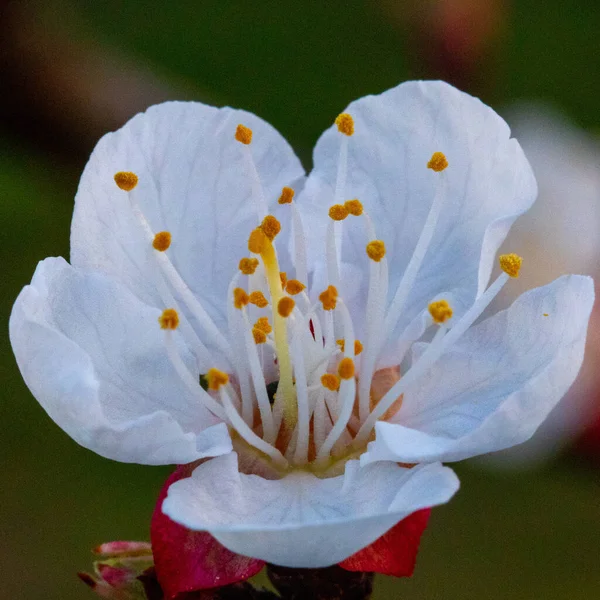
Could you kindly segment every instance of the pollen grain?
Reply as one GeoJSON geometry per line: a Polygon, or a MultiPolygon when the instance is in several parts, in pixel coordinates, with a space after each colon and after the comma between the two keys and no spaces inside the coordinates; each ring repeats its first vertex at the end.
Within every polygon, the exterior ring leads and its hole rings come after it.
{"type": "Polygon", "coordinates": [[[359,216],[363,214],[364,210],[362,203],[357,199],[352,199],[345,202],[344,206],[349,214],[355,216],[359,216]]]}
{"type": "Polygon", "coordinates": [[[328,213],[330,218],[335,221],[341,221],[348,217],[349,211],[345,205],[340,204],[336,204],[331,206],[328,213]]]}
{"type": "Polygon", "coordinates": [[[341,379],[347,380],[353,378],[355,373],[355,367],[353,359],[348,357],[344,357],[340,362],[338,366],[338,374],[341,379]]]}
{"type": "Polygon", "coordinates": [[[443,152],[434,152],[427,164],[427,168],[431,169],[436,172],[440,172],[444,170],[448,167],[448,162],[446,157],[443,152]]]}
{"type": "Polygon", "coordinates": [[[518,278],[523,259],[517,254],[512,253],[510,254],[504,254],[499,257],[499,261],[501,269],[512,278],[518,278]]]}
{"type": "Polygon", "coordinates": [[[266,342],[267,338],[266,333],[262,330],[255,327],[255,328],[252,329],[252,333],[254,340],[255,344],[260,345],[258,344],[263,344],[266,342]]]}
{"type": "Polygon", "coordinates": [[[322,292],[319,296],[319,299],[322,303],[324,310],[332,310],[336,308],[337,302],[338,292],[336,287],[330,284],[327,289],[322,292]]]}
{"type": "Polygon", "coordinates": [[[222,385],[226,385],[229,381],[229,376],[224,372],[216,368],[210,368],[206,374],[206,378],[208,382],[208,389],[214,391],[218,390],[222,385]]]}
{"type": "Polygon", "coordinates": [[[385,245],[382,240],[373,240],[367,244],[366,248],[366,252],[369,258],[376,262],[380,262],[384,257],[386,253],[385,245]]]}
{"type": "Polygon", "coordinates": [[[170,247],[172,239],[171,233],[167,231],[163,231],[158,233],[154,237],[154,239],[152,244],[154,249],[161,252],[165,251],[170,247]]]}
{"type": "Polygon", "coordinates": [[[350,114],[346,113],[342,113],[338,115],[335,121],[339,132],[347,136],[352,136],[354,133],[354,122],[353,118],[350,114]]]}
{"type": "Polygon", "coordinates": [[[257,290],[250,293],[249,298],[249,303],[254,305],[260,308],[265,308],[269,303],[265,296],[264,296],[263,292],[257,290]]]}
{"type": "Polygon", "coordinates": [[[340,379],[336,374],[326,373],[321,376],[321,384],[327,389],[333,391],[338,391],[340,386],[340,379]]]}
{"type": "Polygon", "coordinates": [[[285,296],[278,301],[277,307],[277,311],[280,316],[286,318],[290,316],[295,306],[295,301],[291,297],[285,296]]]}
{"type": "Polygon", "coordinates": [[[248,241],[248,247],[249,251],[253,253],[258,254],[262,253],[265,249],[268,242],[268,238],[264,231],[260,227],[256,227],[250,234],[248,241]]]}
{"type": "Polygon", "coordinates": [[[281,225],[277,218],[272,215],[267,215],[263,220],[261,226],[262,230],[269,240],[273,240],[281,230],[281,225]]]}
{"type": "Polygon", "coordinates": [[[253,328],[256,329],[262,330],[265,334],[269,334],[272,332],[272,328],[270,323],[269,322],[268,317],[262,317],[258,318],[253,328]]]}
{"type": "Polygon", "coordinates": [[[240,260],[239,265],[239,270],[245,275],[249,275],[254,274],[257,268],[259,263],[258,259],[254,258],[249,258],[245,257],[240,260]]]}
{"type": "Polygon", "coordinates": [[[287,204],[292,203],[295,193],[294,189],[286,186],[282,188],[282,192],[278,200],[278,204],[287,204]]]}
{"type": "Polygon", "coordinates": [[[449,304],[446,300],[442,299],[443,300],[435,301],[429,304],[428,310],[434,321],[436,323],[440,324],[445,322],[451,318],[453,314],[453,311],[449,304]]]}
{"type": "Polygon", "coordinates": [[[246,306],[249,302],[249,297],[245,290],[239,287],[238,287],[233,290],[233,301],[235,309],[241,309],[246,306]]]}
{"type": "Polygon", "coordinates": [[[296,295],[302,292],[306,287],[303,283],[296,279],[291,279],[286,282],[285,287],[286,292],[291,295],[296,295]]]}

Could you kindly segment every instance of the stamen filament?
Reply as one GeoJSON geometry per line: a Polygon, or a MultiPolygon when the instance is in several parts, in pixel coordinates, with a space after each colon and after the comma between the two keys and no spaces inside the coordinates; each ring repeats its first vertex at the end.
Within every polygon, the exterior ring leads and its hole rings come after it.
{"type": "Polygon", "coordinates": [[[299,319],[294,332],[291,343],[291,348],[294,366],[295,381],[296,381],[295,389],[297,401],[297,424],[298,434],[295,452],[294,451],[293,462],[298,465],[305,465],[308,459],[308,453],[310,430],[309,400],[307,386],[307,380],[304,359],[302,341],[300,336],[304,335],[305,324],[304,319],[299,319]]]}

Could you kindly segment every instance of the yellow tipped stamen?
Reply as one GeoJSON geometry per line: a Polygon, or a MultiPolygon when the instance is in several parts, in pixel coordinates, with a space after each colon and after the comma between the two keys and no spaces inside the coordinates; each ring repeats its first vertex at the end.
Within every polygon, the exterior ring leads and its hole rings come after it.
{"type": "Polygon", "coordinates": [[[287,273],[285,272],[280,272],[279,275],[280,279],[281,287],[282,290],[286,288],[287,282],[287,273]]]}
{"type": "Polygon", "coordinates": [[[322,303],[324,310],[331,310],[336,309],[338,292],[336,287],[332,285],[329,285],[328,288],[319,295],[319,299],[322,303]]]}
{"type": "Polygon", "coordinates": [[[253,133],[251,129],[241,124],[239,124],[236,129],[235,135],[235,139],[239,142],[248,146],[251,142],[253,133]]]}
{"type": "MultiPolygon", "coordinates": [[[[358,356],[363,350],[363,346],[359,340],[354,340],[354,356],[358,356]]],[[[344,340],[336,340],[337,345],[339,346],[341,351],[343,352],[346,347],[346,341],[344,340]]]]}
{"type": "Polygon", "coordinates": [[[226,385],[229,381],[229,377],[228,374],[216,368],[210,368],[206,374],[206,378],[208,382],[208,389],[215,391],[219,389],[222,385],[226,385]]]}
{"type": "Polygon", "coordinates": [[[281,225],[279,221],[272,215],[267,215],[263,220],[261,225],[261,229],[270,241],[274,239],[281,230],[281,225]]]}
{"type": "Polygon", "coordinates": [[[345,134],[343,135],[352,136],[354,133],[354,123],[353,118],[350,114],[346,113],[342,113],[338,115],[335,121],[339,132],[345,134]]]}
{"type": "Polygon", "coordinates": [[[367,244],[366,248],[366,252],[369,258],[376,262],[380,262],[385,255],[386,251],[384,242],[381,240],[373,240],[367,244]]]}
{"type": "Polygon", "coordinates": [[[256,328],[252,328],[252,333],[254,340],[257,345],[266,343],[267,338],[266,333],[260,329],[256,328]]]}
{"type": "Polygon", "coordinates": [[[355,373],[355,367],[353,359],[348,357],[344,357],[340,362],[338,366],[338,374],[341,379],[347,380],[353,378],[355,373]]]}
{"type": "Polygon", "coordinates": [[[337,375],[329,373],[325,373],[325,374],[321,376],[321,382],[324,387],[329,390],[334,391],[338,391],[340,386],[340,379],[337,375]]]}
{"type": "Polygon", "coordinates": [[[175,330],[179,325],[179,316],[176,310],[172,308],[164,310],[158,320],[161,328],[167,330],[175,330]]]}
{"type": "Polygon", "coordinates": [[[245,290],[238,287],[233,290],[234,304],[235,309],[241,309],[246,306],[249,302],[249,297],[245,290]]]}
{"type": "Polygon", "coordinates": [[[335,221],[341,221],[348,217],[349,212],[345,205],[337,204],[330,207],[329,212],[329,217],[335,221]]]}
{"type": "Polygon", "coordinates": [[[510,254],[505,254],[500,256],[499,261],[501,269],[511,277],[514,278],[518,278],[523,259],[517,254],[512,253],[510,254]]]}
{"type": "Polygon", "coordinates": [[[286,292],[291,295],[296,295],[302,292],[306,287],[303,283],[296,279],[291,279],[286,282],[285,287],[286,292]]]}
{"type": "Polygon", "coordinates": [[[548,317],[549,315],[549,313],[543,313],[544,318],[545,317],[548,317]]]}
{"type": "Polygon", "coordinates": [[[446,157],[443,153],[438,151],[439,152],[434,152],[431,158],[427,164],[427,168],[431,169],[436,172],[440,172],[444,170],[448,167],[448,162],[446,157]]]}
{"type": "Polygon", "coordinates": [[[239,269],[243,274],[248,275],[254,274],[259,263],[258,259],[254,258],[242,258],[239,263],[239,269]]]}
{"type": "Polygon", "coordinates": [[[295,192],[292,188],[285,186],[287,187],[283,187],[281,195],[278,200],[279,205],[280,204],[285,204],[292,203],[295,193],[295,192]]]}
{"type": "Polygon", "coordinates": [[[291,314],[295,306],[295,301],[291,298],[287,296],[283,296],[279,301],[277,305],[277,311],[280,316],[286,318],[291,314]]]}
{"type": "Polygon", "coordinates": [[[344,206],[349,214],[355,216],[359,216],[363,214],[364,209],[362,203],[357,199],[353,199],[345,202],[344,206]]]}
{"type": "Polygon", "coordinates": [[[272,328],[269,322],[268,317],[259,317],[254,325],[254,329],[258,329],[262,331],[266,334],[270,334],[272,332],[272,328]]]}
{"type": "Polygon", "coordinates": [[[442,299],[443,300],[435,301],[430,303],[428,308],[431,315],[435,323],[441,324],[445,322],[451,318],[453,314],[453,310],[452,309],[447,301],[442,299]]]}
{"type": "Polygon", "coordinates": [[[261,254],[265,249],[269,240],[267,236],[263,230],[259,227],[251,231],[248,241],[248,248],[250,252],[257,254],[261,254]]]}
{"type": "Polygon", "coordinates": [[[131,172],[124,172],[120,171],[122,172],[117,172],[114,176],[114,180],[117,186],[121,189],[128,192],[132,190],[137,186],[138,182],[138,177],[135,173],[131,172]]]}
{"type": "Polygon", "coordinates": [[[253,291],[248,298],[250,303],[260,308],[264,308],[268,305],[268,301],[264,295],[261,291],[253,291]]]}
{"type": "Polygon", "coordinates": [[[163,231],[156,234],[153,241],[153,248],[158,251],[164,252],[170,247],[172,239],[171,233],[167,231],[163,231]]]}

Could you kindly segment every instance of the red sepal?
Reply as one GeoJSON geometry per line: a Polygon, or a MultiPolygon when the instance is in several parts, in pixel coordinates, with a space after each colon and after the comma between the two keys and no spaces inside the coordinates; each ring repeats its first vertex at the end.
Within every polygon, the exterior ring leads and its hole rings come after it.
{"type": "Polygon", "coordinates": [[[181,593],[223,586],[245,580],[259,572],[265,563],[259,560],[235,554],[224,547],[208,533],[190,530],[176,523],[162,513],[162,503],[171,484],[190,475],[193,467],[188,464],[177,468],[164,484],[160,494],[152,517],[151,528],[151,539],[157,578],[164,591],[166,600],[171,600],[181,593]]]}
{"type": "Polygon", "coordinates": [[[372,572],[399,577],[408,577],[412,575],[414,570],[421,537],[427,525],[431,510],[428,508],[417,511],[404,519],[370,545],[341,562],[339,566],[349,571],[355,571],[372,572]]]}

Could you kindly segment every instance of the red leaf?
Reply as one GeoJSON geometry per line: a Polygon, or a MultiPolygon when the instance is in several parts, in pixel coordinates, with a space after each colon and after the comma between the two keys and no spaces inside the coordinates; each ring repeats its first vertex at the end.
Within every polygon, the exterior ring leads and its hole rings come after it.
{"type": "Polygon", "coordinates": [[[417,511],[404,519],[370,545],[341,562],[339,566],[350,571],[358,571],[373,572],[400,577],[408,577],[412,575],[414,570],[421,537],[427,525],[431,510],[428,508],[417,511]]]}
{"type": "Polygon", "coordinates": [[[192,531],[176,523],[162,513],[161,507],[171,484],[190,475],[193,469],[189,464],[177,468],[164,484],[158,499],[151,522],[151,539],[157,577],[164,591],[166,600],[172,600],[180,593],[218,587],[245,580],[259,572],[265,566],[263,561],[238,555],[225,548],[207,532],[192,531]]]}

